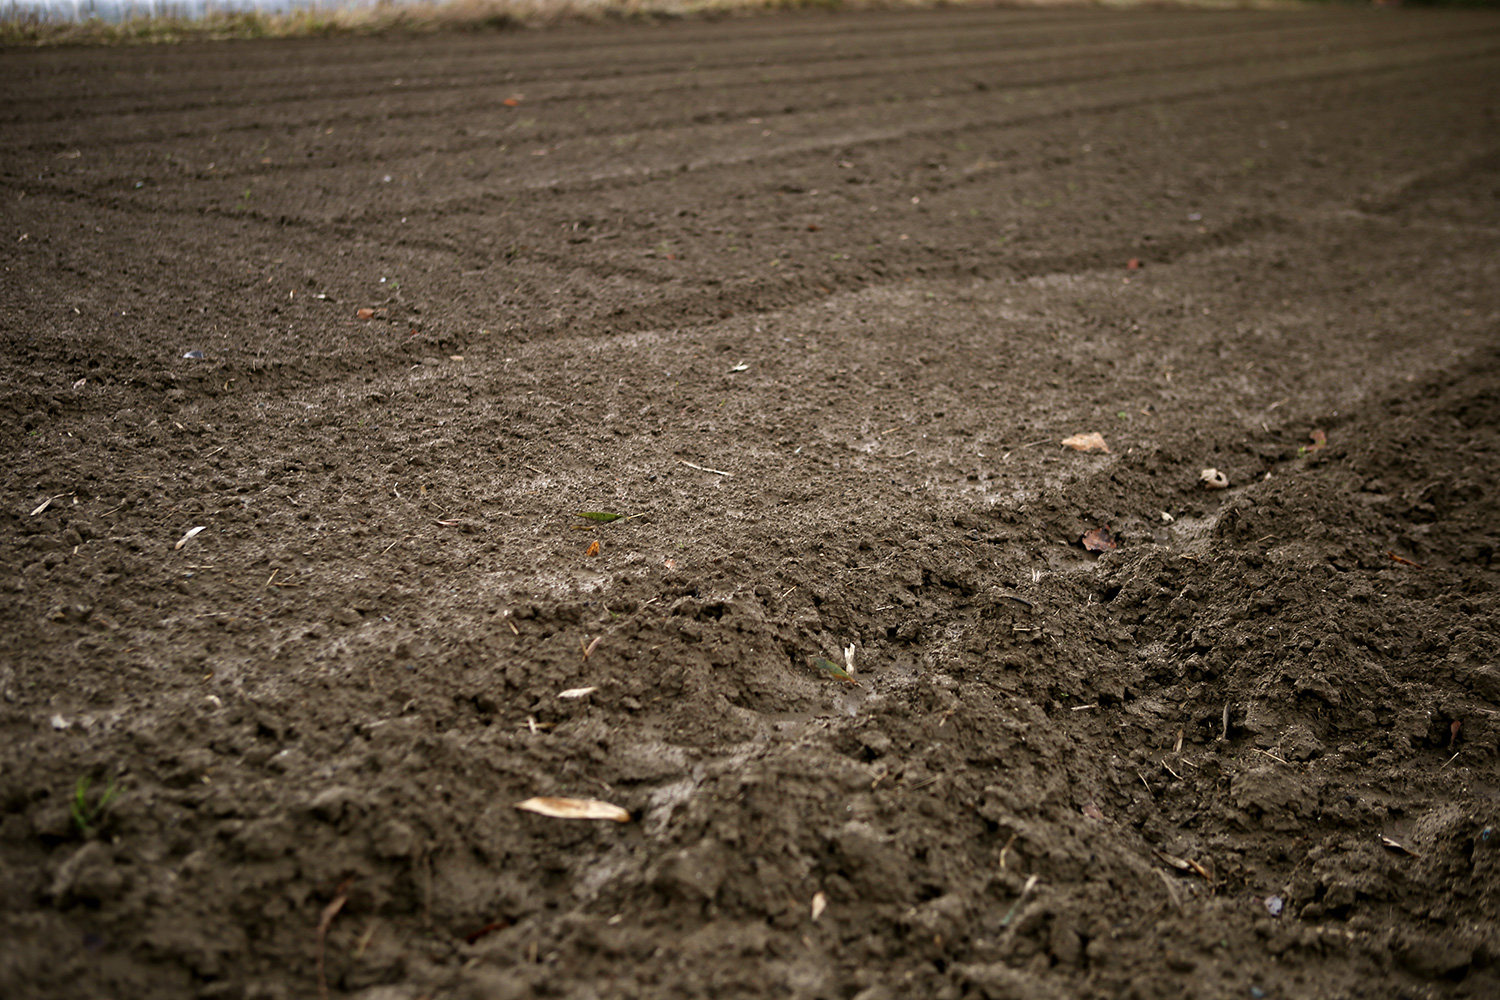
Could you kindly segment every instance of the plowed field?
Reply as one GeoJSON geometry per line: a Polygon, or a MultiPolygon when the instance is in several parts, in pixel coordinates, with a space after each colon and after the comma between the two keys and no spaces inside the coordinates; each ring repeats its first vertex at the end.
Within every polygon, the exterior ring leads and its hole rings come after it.
{"type": "Polygon", "coordinates": [[[1063,998],[1495,997],[1500,978],[1500,15],[1347,10],[1222,13],[936,10],[583,27],[533,32],[0,53],[0,806],[0,993],[7,997],[300,998],[531,997],[1063,998]],[[532,796],[600,800],[629,812],[628,822],[554,818],[515,808],[532,796]],[[1062,446],[1082,432],[1101,434],[1108,452],[1062,446]]]}

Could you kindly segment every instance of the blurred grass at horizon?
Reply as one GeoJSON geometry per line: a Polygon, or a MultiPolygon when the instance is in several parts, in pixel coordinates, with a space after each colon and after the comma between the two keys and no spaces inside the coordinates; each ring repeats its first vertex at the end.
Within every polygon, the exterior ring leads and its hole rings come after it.
{"type": "Polygon", "coordinates": [[[514,30],[568,24],[711,18],[794,11],[889,10],[957,7],[1027,9],[1047,8],[1240,10],[1345,7],[1396,7],[1500,9],[1500,0],[412,0],[348,0],[332,3],[321,0],[3,0],[0,4],[0,47],[41,47],[67,45],[167,44],[206,40],[514,30]]]}

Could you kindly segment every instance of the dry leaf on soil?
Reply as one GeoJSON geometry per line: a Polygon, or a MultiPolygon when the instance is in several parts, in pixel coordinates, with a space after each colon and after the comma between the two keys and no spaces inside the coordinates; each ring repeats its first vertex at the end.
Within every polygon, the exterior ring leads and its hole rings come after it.
{"type": "Polygon", "coordinates": [[[1086,551],[1100,553],[1113,550],[1117,547],[1117,542],[1109,526],[1105,526],[1085,532],[1080,539],[1086,551]]]}
{"type": "Polygon", "coordinates": [[[1060,443],[1064,446],[1080,452],[1096,452],[1109,453],[1110,451],[1103,436],[1097,432],[1078,433],[1065,439],[1060,443]]]}
{"type": "Polygon", "coordinates": [[[1181,858],[1159,850],[1153,850],[1152,853],[1162,862],[1182,871],[1196,874],[1212,883],[1212,875],[1203,865],[1194,860],[1181,858]]]}
{"type": "Polygon", "coordinates": [[[1417,854],[1397,841],[1382,834],[1379,839],[1383,847],[1389,850],[1412,857],[1418,857],[1417,854]]]}
{"type": "Polygon", "coordinates": [[[1325,432],[1320,429],[1315,429],[1310,432],[1309,437],[1313,443],[1302,448],[1302,453],[1311,453],[1319,451],[1326,447],[1327,443],[1327,437],[1325,432]]]}
{"type": "Polygon", "coordinates": [[[516,804],[515,808],[554,818],[589,820],[608,820],[621,823],[629,822],[631,817],[629,812],[618,806],[603,801],[549,797],[535,797],[516,804]]]}
{"type": "Polygon", "coordinates": [[[175,544],[174,549],[179,550],[183,548],[188,542],[198,534],[205,530],[205,526],[198,526],[188,530],[182,538],[175,544]]]}

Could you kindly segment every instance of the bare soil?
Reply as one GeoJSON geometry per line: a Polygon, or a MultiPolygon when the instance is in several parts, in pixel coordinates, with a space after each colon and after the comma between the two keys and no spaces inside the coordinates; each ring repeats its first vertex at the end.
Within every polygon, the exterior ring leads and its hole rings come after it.
{"type": "Polygon", "coordinates": [[[417,997],[1494,997],[1500,993],[1500,15],[1393,11],[1191,12],[947,11],[780,17],[522,33],[0,53],[0,332],[0,630],[0,992],[7,997],[316,997],[417,997]],[[630,811],[629,823],[555,819],[514,808],[533,795],[599,799],[630,811]],[[1104,435],[1108,454],[1061,446],[1086,431],[1104,435]],[[1083,535],[1107,525],[1117,547],[1088,552],[1083,535]],[[829,674],[848,646],[857,684],[829,674]]]}

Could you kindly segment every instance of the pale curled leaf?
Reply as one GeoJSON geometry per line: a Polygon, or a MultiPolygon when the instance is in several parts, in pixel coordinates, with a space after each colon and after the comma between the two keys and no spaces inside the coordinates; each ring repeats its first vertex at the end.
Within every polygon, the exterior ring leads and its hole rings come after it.
{"type": "Polygon", "coordinates": [[[812,896],[811,907],[811,919],[816,922],[827,908],[827,902],[825,894],[820,890],[812,896]]]}
{"type": "Polygon", "coordinates": [[[600,800],[545,797],[535,797],[516,804],[515,808],[554,818],[585,820],[606,820],[622,823],[631,821],[631,813],[620,807],[600,800]]]}
{"type": "Polygon", "coordinates": [[[198,526],[188,530],[182,538],[175,544],[174,549],[179,550],[183,548],[187,542],[203,531],[206,526],[198,526]]]}
{"type": "Polygon", "coordinates": [[[598,690],[597,686],[586,687],[570,689],[559,692],[557,696],[560,699],[576,699],[584,697],[598,690]]]}
{"type": "Polygon", "coordinates": [[[1109,453],[1110,450],[1103,436],[1097,432],[1088,432],[1073,435],[1062,440],[1062,445],[1071,449],[1082,452],[1094,452],[1109,453]]]}
{"type": "Polygon", "coordinates": [[[1199,481],[1204,488],[1212,490],[1226,489],[1229,485],[1229,481],[1226,475],[1216,468],[1209,467],[1201,470],[1199,481]]]}

